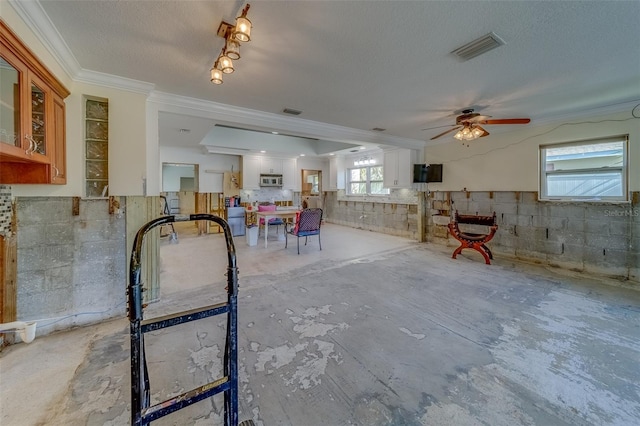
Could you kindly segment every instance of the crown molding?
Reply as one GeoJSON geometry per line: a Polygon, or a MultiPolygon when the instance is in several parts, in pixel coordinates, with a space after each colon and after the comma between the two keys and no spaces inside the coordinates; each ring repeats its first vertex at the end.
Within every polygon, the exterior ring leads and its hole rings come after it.
{"type": "Polygon", "coordinates": [[[292,118],[277,114],[250,109],[156,91],[149,96],[149,102],[157,103],[159,111],[165,111],[179,114],[194,115],[237,125],[255,126],[307,137],[357,144],[368,143],[420,149],[425,146],[425,141],[398,137],[374,132],[298,118],[292,118]]]}
{"type": "Polygon", "coordinates": [[[9,0],[9,3],[38,39],[48,50],[69,77],[73,79],[81,69],[80,65],[68,46],[47,15],[41,5],[39,1],[27,1],[9,0]]]}
{"type": "Polygon", "coordinates": [[[81,69],[74,79],[74,81],[84,83],[96,85],[110,88],[128,91],[141,94],[148,95],[152,92],[155,86],[154,84],[137,80],[130,79],[109,74],[83,69],[81,69]]]}

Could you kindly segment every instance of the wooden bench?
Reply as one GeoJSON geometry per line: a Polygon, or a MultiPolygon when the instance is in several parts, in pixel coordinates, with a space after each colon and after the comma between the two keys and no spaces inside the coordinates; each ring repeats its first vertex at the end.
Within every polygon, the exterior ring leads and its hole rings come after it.
{"type": "Polygon", "coordinates": [[[463,249],[468,248],[476,250],[482,254],[487,264],[491,264],[490,259],[493,259],[491,251],[485,244],[491,240],[497,231],[496,216],[495,212],[490,216],[468,215],[460,215],[456,209],[454,221],[448,224],[449,231],[454,238],[460,242],[460,246],[453,252],[452,258],[456,259],[457,255],[460,254],[463,249]],[[473,233],[460,230],[459,224],[485,226],[489,228],[489,233],[473,233]]]}

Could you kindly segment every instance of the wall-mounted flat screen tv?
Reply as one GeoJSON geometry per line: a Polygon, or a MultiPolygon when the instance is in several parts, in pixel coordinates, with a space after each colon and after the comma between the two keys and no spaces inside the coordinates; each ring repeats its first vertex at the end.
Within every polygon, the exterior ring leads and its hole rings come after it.
{"type": "Polygon", "coordinates": [[[413,183],[419,183],[442,182],[442,164],[414,164],[414,168],[413,183]]]}

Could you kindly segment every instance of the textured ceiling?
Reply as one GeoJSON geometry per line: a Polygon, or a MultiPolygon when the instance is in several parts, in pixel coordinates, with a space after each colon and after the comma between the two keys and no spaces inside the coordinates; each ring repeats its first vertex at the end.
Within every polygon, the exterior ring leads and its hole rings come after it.
{"type": "MultiPolygon", "coordinates": [[[[242,59],[236,62],[236,72],[226,77],[220,87],[209,83],[209,71],[224,41],[214,35],[221,20],[233,22],[245,3],[233,1],[39,1],[82,68],[153,83],[158,91],[278,114],[286,107],[301,110],[303,119],[364,130],[384,127],[386,135],[425,141],[443,129],[422,130],[454,123],[454,112],[470,106],[496,118],[532,117],[532,124],[559,116],[567,116],[640,99],[640,1],[607,1],[252,1],[248,16],[254,24],[251,42],[241,46],[242,59]],[[484,55],[462,63],[449,52],[493,30],[506,44],[484,55]]],[[[205,127],[216,123],[199,120],[205,127]]],[[[172,125],[180,126],[177,116],[172,125]]]]}

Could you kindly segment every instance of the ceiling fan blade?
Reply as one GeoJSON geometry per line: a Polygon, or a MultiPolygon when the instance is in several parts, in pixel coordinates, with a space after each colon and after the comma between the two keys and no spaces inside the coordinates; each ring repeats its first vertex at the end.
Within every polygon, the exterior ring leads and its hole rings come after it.
{"type": "Polygon", "coordinates": [[[430,140],[433,140],[438,138],[446,134],[459,129],[462,126],[459,126],[455,127],[439,134],[431,138],[430,140]]]}
{"type": "Polygon", "coordinates": [[[428,128],[420,129],[423,131],[435,129],[445,127],[450,127],[457,126],[454,124],[448,124],[450,125],[445,125],[432,127],[428,128]]]}
{"type": "Polygon", "coordinates": [[[493,124],[526,124],[530,122],[530,118],[514,118],[510,119],[492,119],[480,121],[477,123],[482,124],[490,125],[493,124]]]}

